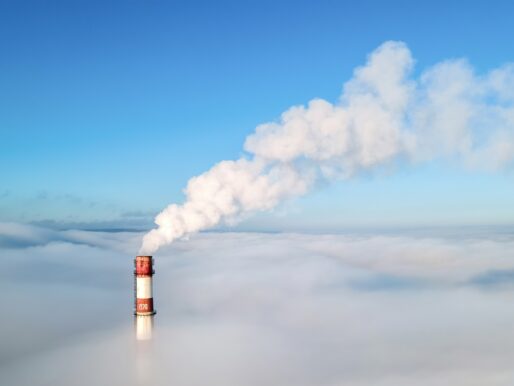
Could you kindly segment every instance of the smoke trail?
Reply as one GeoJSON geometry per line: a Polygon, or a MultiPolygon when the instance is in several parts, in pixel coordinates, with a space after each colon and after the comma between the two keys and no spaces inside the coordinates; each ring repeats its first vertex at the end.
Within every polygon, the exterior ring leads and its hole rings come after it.
{"type": "Polygon", "coordinates": [[[221,221],[234,221],[244,214],[271,209],[284,199],[304,194],[320,179],[348,178],[356,173],[403,158],[416,162],[442,157],[461,162],[466,167],[494,170],[503,167],[512,162],[514,155],[514,63],[497,68],[482,76],[477,76],[466,60],[446,60],[430,68],[417,77],[412,76],[414,60],[405,43],[389,41],[383,44],[369,55],[366,65],[356,68],[352,79],[345,84],[340,100],[335,105],[319,98],[310,101],[307,106],[295,106],[284,112],[279,121],[262,124],[246,140],[244,147],[249,156],[233,161],[222,161],[206,172],[190,180],[185,191],[186,199],[182,205],[172,204],[158,214],[155,220],[157,227],[144,236],[141,253],[152,253],[161,246],[191,233],[214,226],[221,221]]]}

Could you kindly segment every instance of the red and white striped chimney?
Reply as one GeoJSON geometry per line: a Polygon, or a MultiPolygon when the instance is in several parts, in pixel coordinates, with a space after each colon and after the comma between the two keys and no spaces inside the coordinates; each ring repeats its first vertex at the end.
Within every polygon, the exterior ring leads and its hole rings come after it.
{"type": "Polygon", "coordinates": [[[153,260],[152,256],[136,256],[134,261],[135,265],[135,269],[134,273],[135,277],[134,287],[135,299],[135,315],[152,315],[156,313],[153,302],[152,279],[154,273],[153,266],[153,260]]]}

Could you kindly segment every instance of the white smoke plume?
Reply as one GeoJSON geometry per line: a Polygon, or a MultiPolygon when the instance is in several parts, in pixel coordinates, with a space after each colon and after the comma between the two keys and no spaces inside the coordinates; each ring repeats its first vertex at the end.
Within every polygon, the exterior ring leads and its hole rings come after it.
{"type": "Polygon", "coordinates": [[[414,60],[408,47],[403,42],[387,41],[370,54],[365,65],[356,69],[352,79],[345,83],[340,99],[336,104],[320,99],[313,99],[305,106],[293,106],[282,114],[279,121],[262,124],[247,138],[244,146],[247,156],[235,161],[222,161],[203,174],[192,178],[185,189],[186,199],[182,205],[171,204],[155,217],[157,227],[145,235],[140,253],[152,253],[160,247],[186,235],[211,227],[222,221],[233,221],[248,213],[271,209],[284,199],[306,193],[320,179],[348,178],[362,170],[367,170],[401,159],[419,162],[441,157],[462,163],[465,167],[489,170],[499,169],[511,163],[514,157],[514,64],[508,64],[478,76],[467,61],[462,59],[443,61],[426,70],[419,76],[413,76],[414,60]]]}

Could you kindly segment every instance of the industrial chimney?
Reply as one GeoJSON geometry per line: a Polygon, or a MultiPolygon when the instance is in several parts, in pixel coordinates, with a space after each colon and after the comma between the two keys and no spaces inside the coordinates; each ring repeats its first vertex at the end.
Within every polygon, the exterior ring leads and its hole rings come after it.
{"type": "Polygon", "coordinates": [[[134,262],[135,266],[134,275],[134,297],[135,295],[134,313],[138,316],[148,316],[156,313],[153,302],[152,279],[154,273],[153,266],[153,260],[152,256],[136,256],[134,262]]]}

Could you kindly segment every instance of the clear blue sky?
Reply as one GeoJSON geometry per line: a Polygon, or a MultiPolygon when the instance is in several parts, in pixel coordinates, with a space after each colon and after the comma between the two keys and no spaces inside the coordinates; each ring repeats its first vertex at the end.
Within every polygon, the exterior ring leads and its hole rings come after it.
{"type": "MultiPolygon", "coordinates": [[[[465,57],[481,72],[514,59],[514,3],[507,1],[374,1],[186,1],[4,1],[0,3],[0,220],[26,222],[48,220],[63,222],[130,221],[149,217],[172,201],[182,201],[182,190],[189,178],[209,168],[216,161],[240,157],[244,138],[260,123],[272,120],[291,105],[303,103],[316,96],[335,101],[354,67],[363,63],[367,54],[385,40],[405,40],[417,60],[416,72],[446,58],[465,57]]],[[[355,225],[363,226],[475,224],[514,224],[514,179],[511,172],[496,174],[471,173],[435,163],[415,168],[402,168],[390,176],[367,176],[330,186],[287,205],[271,215],[259,216],[246,223],[246,227],[335,228],[355,225]]]]}

